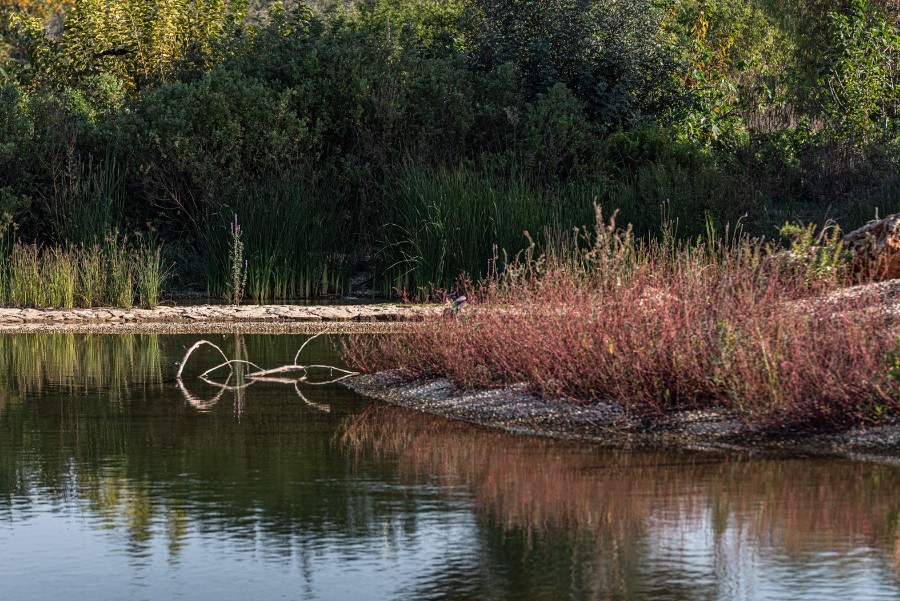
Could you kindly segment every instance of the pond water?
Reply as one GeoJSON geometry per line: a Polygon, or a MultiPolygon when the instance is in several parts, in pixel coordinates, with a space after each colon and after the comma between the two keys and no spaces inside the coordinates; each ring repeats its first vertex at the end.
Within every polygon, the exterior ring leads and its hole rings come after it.
{"type": "MultiPolygon", "coordinates": [[[[683,452],[630,452],[580,444],[516,437],[369,402],[337,384],[317,386],[289,381],[249,383],[238,373],[207,383],[194,376],[223,360],[207,347],[191,357],[182,389],[173,380],[183,353],[202,336],[58,335],[0,336],[0,598],[18,601],[66,598],[75,600],[432,599],[898,599],[900,595],[900,466],[849,461],[683,452]]],[[[290,363],[306,336],[207,336],[228,354],[269,368],[290,363]]],[[[339,365],[331,340],[320,336],[306,348],[300,362],[339,365]]]]}

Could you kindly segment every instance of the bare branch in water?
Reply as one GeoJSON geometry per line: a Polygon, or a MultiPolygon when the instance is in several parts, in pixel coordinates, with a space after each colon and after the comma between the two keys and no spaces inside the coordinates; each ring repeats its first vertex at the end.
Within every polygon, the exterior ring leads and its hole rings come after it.
{"type": "Polygon", "coordinates": [[[358,374],[358,372],[327,365],[302,365],[298,363],[302,351],[312,340],[328,332],[326,330],[307,339],[296,353],[293,364],[267,369],[263,369],[250,361],[237,359],[229,359],[220,347],[206,340],[197,341],[186,353],[180,364],[176,377],[177,384],[188,402],[199,411],[208,411],[219,401],[226,391],[243,391],[256,382],[268,382],[284,384],[292,384],[300,399],[309,406],[319,411],[330,412],[331,408],[327,405],[315,403],[306,398],[300,389],[300,383],[317,386],[332,384],[358,374]],[[220,389],[212,399],[206,400],[198,398],[189,392],[183,383],[182,374],[189,357],[199,348],[205,345],[214,347],[226,361],[209,369],[196,377],[204,382],[220,389]],[[230,385],[230,380],[235,374],[233,366],[238,364],[250,366],[257,370],[244,375],[247,380],[244,384],[230,385]],[[310,369],[328,369],[331,375],[338,371],[341,375],[328,381],[312,382],[308,379],[310,369]],[[207,376],[225,367],[230,370],[224,384],[212,380],[207,376]],[[273,377],[275,375],[302,372],[297,378],[273,377]]]}
{"type": "Polygon", "coordinates": [[[218,350],[226,362],[230,360],[225,354],[220,347],[206,340],[200,340],[193,345],[186,353],[180,364],[179,369],[176,375],[176,379],[181,380],[182,373],[188,359],[194,351],[204,345],[208,345],[218,350]]]}
{"type": "Polygon", "coordinates": [[[304,349],[311,341],[328,332],[327,329],[319,333],[312,336],[305,341],[301,346],[297,352],[294,359],[294,365],[298,365],[297,361],[298,362],[300,355],[304,349]]]}
{"type": "MultiPolygon", "coordinates": [[[[260,367],[250,361],[235,359],[233,360],[229,360],[208,370],[202,374],[200,374],[199,378],[204,378],[210,374],[226,366],[230,368],[234,364],[243,364],[250,365],[258,370],[262,369],[260,367]]],[[[233,374],[233,368],[232,371],[233,374]]]]}

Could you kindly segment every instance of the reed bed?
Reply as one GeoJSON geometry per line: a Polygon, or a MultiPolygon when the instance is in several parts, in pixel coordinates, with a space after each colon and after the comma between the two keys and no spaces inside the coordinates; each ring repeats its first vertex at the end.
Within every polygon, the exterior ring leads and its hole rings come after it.
{"type": "Polygon", "coordinates": [[[61,247],[42,247],[37,245],[16,243],[10,245],[6,259],[0,267],[0,304],[17,307],[62,308],[109,306],[129,308],[137,304],[151,308],[157,305],[166,276],[160,249],[152,245],[130,246],[126,240],[117,236],[108,236],[102,244],[61,247]]]}
{"type": "Polygon", "coordinates": [[[444,376],[462,388],[493,388],[525,383],[534,394],[571,403],[613,398],[633,413],[651,418],[682,409],[723,408],[770,429],[837,429],[898,415],[898,335],[877,294],[842,295],[820,303],[846,281],[846,273],[821,250],[800,258],[744,237],[712,236],[697,244],[678,244],[669,239],[656,243],[640,242],[613,223],[605,224],[598,213],[596,233],[579,267],[557,266],[541,258],[513,266],[468,293],[478,300],[458,315],[427,323],[396,336],[355,340],[345,348],[353,366],[362,371],[401,368],[412,378],[444,376]]]}
{"type": "Polygon", "coordinates": [[[571,238],[572,227],[588,224],[593,218],[593,198],[587,190],[573,196],[562,189],[537,190],[524,174],[498,179],[468,168],[446,169],[430,169],[409,165],[385,193],[388,198],[380,259],[384,267],[380,285],[385,295],[419,291],[423,297],[453,286],[462,272],[476,279],[503,271],[507,263],[533,241],[542,253],[555,246],[554,242],[571,238]]]}
{"type": "Polygon", "coordinates": [[[204,249],[208,292],[212,297],[233,298],[232,286],[229,280],[234,272],[231,255],[232,239],[227,234],[236,214],[241,226],[243,251],[246,264],[241,267],[246,275],[246,295],[257,303],[277,299],[309,298],[349,292],[353,238],[348,235],[347,215],[342,211],[341,198],[336,185],[314,184],[300,178],[276,179],[264,186],[255,186],[224,199],[223,206],[229,208],[217,219],[212,219],[204,237],[204,249]]]}

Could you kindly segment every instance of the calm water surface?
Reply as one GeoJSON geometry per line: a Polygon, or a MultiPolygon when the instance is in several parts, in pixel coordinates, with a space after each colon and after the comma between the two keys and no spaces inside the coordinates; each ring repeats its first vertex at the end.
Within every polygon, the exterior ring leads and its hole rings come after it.
{"type": "MultiPolygon", "coordinates": [[[[740,455],[615,451],[584,445],[515,437],[370,403],[337,385],[315,386],[287,381],[248,384],[238,373],[209,384],[193,377],[223,360],[207,349],[191,358],[183,389],[172,380],[185,349],[201,336],[137,336],[28,335],[0,337],[0,598],[7,600],[237,599],[739,599],[899,599],[900,587],[900,467],[823,459],[761,459],[740,455]]],[[[290,363],[306,336],[218,336],[209,337],[229,355],[269,367],[290,363]]],[[[300,362],[340,364],[329,340],[318,338],[308,346],[300,362]]]]}

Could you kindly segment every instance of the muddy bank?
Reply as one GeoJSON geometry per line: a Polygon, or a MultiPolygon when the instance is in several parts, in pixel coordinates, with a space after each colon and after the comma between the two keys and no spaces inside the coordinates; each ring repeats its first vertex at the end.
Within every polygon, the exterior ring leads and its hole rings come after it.
{"type": "Polygon", "coordinates": [[[390,331],[393,324],[419,321],[439,312],[443,308],[386,304],[382,305],[327,305],[311,306],[289,305],[233,306],[220,305],[162,306],[152,309],[124,309],[102,308],[57,310],[0,308],[0,333],[19,333],[52,331],[79,332],[149,332],[170,333],[291,332],[300,333],[320,331],[324,328],[342,332],[357,331],[390,331]]]}
{"type": "Polygon", "coordinates": [[[832,456],[855,459],[900,462],[900,424],[891,424],[830,434],[778,436],[753,429],[735,416],[722,411],[682,411],[652,422],[645,422],[628,415],[615,402],[598,402],[581,405],[545,400],[530,394],[523,387],[480,391],[459,391],[446,379],[407,382],[396,372],[383,372],[378,374],[354,377],[342,382],[358,393],[395,405],[491,428],[497,428],[511,433],[587,441],[616,447],[673,447],[702,450],[741,450],[753,453],[832,456]]]}

